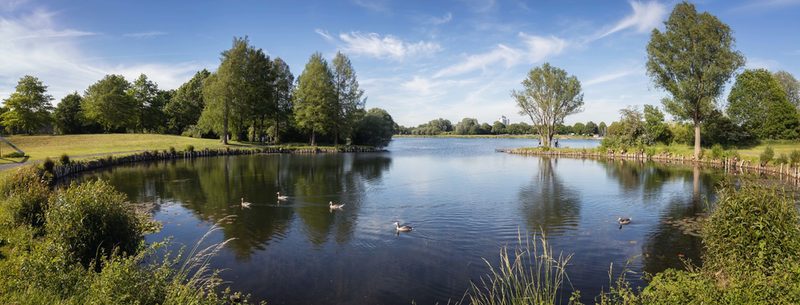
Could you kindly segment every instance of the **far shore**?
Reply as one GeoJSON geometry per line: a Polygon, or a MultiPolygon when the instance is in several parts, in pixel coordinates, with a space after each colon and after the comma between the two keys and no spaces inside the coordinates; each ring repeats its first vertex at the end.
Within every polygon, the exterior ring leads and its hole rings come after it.
{"type": "MultiPolygon", "coordinates": [[[[507,134],[495,135],[490,134],[482,135],[467,135],[445,134],[441,134],[439,135],[394,135],[395,138],[514,138],[537,139],[539,138],[539,135],[534,134],[516,135],[507,134]]],[[[587,140],[602,140],[602,137],[583,136],[573,135],[557,135],[553,138],[558,139],[564,139],[587,140]]]]}

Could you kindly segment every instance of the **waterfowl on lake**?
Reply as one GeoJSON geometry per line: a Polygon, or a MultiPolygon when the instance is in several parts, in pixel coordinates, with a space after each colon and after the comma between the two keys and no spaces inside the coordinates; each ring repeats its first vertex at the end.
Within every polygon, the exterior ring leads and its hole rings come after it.
{"type": "Polygon", "coordinates": [[[412,231],[413,229],[412,227],[407,225],[403,225],[401,226],[399,222],[394,222],[394,223],[396,227],[396,231],[401,232],[405,232],[412,231]]]}
{"type": "Polygon", "coordinates": [[[277,194],[277,199],[283,201],[288,200],[288,196],[283,195],[282,196],[280,192],[275,193],[277,194]]]}
{"type": "Polygon", "coordinates": [[[626,225],[631,223],[632,219],[633,218],[625,218],[619,217],[618,219],[618,223],[621,225],[626,225]]]}
{"type": "Polygon", "coordinates": [[[336,204],[331,201],[329,201],[329,208],[332,210],[340,210],[346,205],[344,204],[336,204]]]}
{"type": "Polygon", "coordinates": [[[244,198],[241,198],[241,207],[244,208],[248,208],[252,205],[250,204],[252,203],[244,201],[244,198]]]}

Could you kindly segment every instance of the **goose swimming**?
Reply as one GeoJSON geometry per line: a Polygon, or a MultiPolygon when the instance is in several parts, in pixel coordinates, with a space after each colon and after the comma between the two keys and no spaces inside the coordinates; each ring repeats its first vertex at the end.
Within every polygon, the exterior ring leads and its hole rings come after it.
{"type": "Polygon", "coordinates": [[[244,198],[241,198],[241,207],[244,208],[248,208],[252,205],[250,204],[252,203],[244,201],[244,198]]]}
{"type": "Polygon", "coordinates": [[[396,227],[396,231],[401,232],[408,232],[413,230],[412,226],[404,225],[401,226],[399,222],[394,222],[394,223],[396,227]]]}
{"type": "Polygon", "coordinates": [[[288,196],[283,195],[283,197],[280,192],[275,193],[277,194],[277,199],[281,201],[285,201],[288,200],[288,196]]]}
{"type": "Polygon", "coordinates": [[[329,201],[329,208],[332,210],[340,210],[346,205],[344,204],[336,204],[331,201],[329,201]]]}

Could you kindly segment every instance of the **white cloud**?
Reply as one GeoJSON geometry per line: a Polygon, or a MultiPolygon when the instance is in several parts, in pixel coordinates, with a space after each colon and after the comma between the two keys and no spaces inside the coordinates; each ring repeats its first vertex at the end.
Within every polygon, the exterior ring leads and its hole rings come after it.
{"type": "Polygon", "coordinates": [[[448,23],[453,20],[453,16],[451,12],[447,12],[444,16],[440,17],[431,17],[429,18],[428,23],[435,25],[439,25],[448,23]]]}
{"type": "Polygon", "coordinates": [[[460,62],[441,69],[433,77],[444,77],[460,75],[478,70],[485,70],[490,67],[501,64],[508,68],[521,63],[537,63],[551,56],[559,54],[565,49],[568,44],[565,40],[554,36],[547,37],[530,35],[523,33],[518,33],[524,48],[515,48],[500,44],[490,51],[484,53],[469,55],[460,62]]]}
{"type": "Polygon", "coordinates": [[[390,35],[382,36],[376,33],[368,33],[353,32],[349,33],[341,33],[338,38],[345,44],[341,47],[344,52],[356,55],[364,55],[377,58],[388,58],[396,60],[401,60],[410,56],[426,56],[437,52],[441,50],[441,46],[434,42],[425,41],[411,42],[407,42],[397,37],[390,35]]]}
{"type": "Polygon", "coordinates": [[[90,56],[80,46],[81,39],[94,33],[79,30],[60,28],[55,21],[55,14],[42,10],[36,10],[30,13],[17,18],[8,18],[0,17],[0,41],[10,42],[0,44],[0,99],[7,97],[14,89],[19,78],[25,75],[32,75],[37,77],[49,86],[48,90],[57,100],[72,91],[81,91],[107,74],[121,74],[131,79],[143,72],[159,84],[162,89],[175,88],[191,77],[193,73],[203,67],[198,63],[182,63],[176,64],[156,63],[117,65],[100,60],[89,61],[90,56]]]}
{"type": "Polygon", "coordinates": [[[325,41],[331,42],[335,41],[335,38],[331,36],[328,32],[322,29],[317,28],[315,31],[318,35],[322,36],[325,41]]]}
{"type": "Polygon", "coordinates": [[[631,28],[635,28],[638,33],[646,32],[658,27],[665,17],[667,13],[667,9],[665,5],[656,1],[652,1],[645,3],[635,1],[631,1],[630,4],[633,10],[632,14],[629,15],[618,21],[614,26],[598,35],[594,38],[597,39],[602,38],[620,31],[631,28]]]}
{"type": "Polygon", "coordinates": [[[149,38],[159,36],[167,35],[167,33],[166,32],[156,31],[149,31],[147,32],[127,33],[123,34],[124,37],[139,38],[149,38]]]}

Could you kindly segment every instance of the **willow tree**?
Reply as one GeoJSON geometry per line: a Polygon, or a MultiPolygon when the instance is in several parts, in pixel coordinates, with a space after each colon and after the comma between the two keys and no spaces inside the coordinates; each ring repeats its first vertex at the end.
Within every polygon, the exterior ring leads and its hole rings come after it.
{"type": "Polygon", "coordinates": [[[679,120],[690,120],[694,127],[694,157],[698,160],[701,150],[701,124],[715,108],[714,101],[722,92],[724,87],[735,71],[745,64],[743,56],[733,48],[735,41],[730,28],[708,12],[698,13],[692,4],[684,2],[676,5],[665,24],[665,31],[653,30],[647,49],[648,56],[647,71],[657,87],[665,90],[672,96],[663,100],[665,110],[679,120]]]}
{"type": "Polygon", "coordinates": [[[556,126],[563,123],[566,116],[580,112],[584,103],[579,80],[574,76],[568,75],[565,70],[551,66],[548,62],[539,67],[533,68],[522,82],[524,88],[521,92],[513,89],[511,94],[520,109],[520,114],[529,116],[538,132],[545,147],[550,147],[552,139],[556,132],[556,126]]]}

